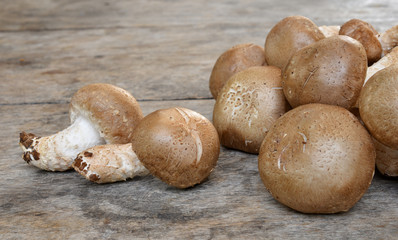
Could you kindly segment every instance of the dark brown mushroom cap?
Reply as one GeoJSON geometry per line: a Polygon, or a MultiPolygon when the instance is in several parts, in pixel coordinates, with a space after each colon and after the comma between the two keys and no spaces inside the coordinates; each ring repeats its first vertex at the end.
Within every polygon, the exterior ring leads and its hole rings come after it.
{"type": "Polygon", "coordinates": [[[261,146],[258,165],[261,178],[265,186],[275,199],[291,208],[304,213],[334,213],[348,210],[361,198],[368,188],[373,177],[375,166],[375,149],[371,137],[355,116],[346,109],[336,106],[321,104],[309,104],[301,106],[290,111],[277,120],[266,136],[261,146]]]}
{"type": "Polygon", "coordinates": [[[350,37],[340,35],[323,39],[299,50],[292,57],[282,74],[282,84],[285,95],[291,106],[294,107],[310,103],[322,103],[340,106],[348,109],[354,106],[358,98],[366,76],[367,68],[367,62],[366,53],[363,46],[356,40],[350,37]]]}
{"type": "Polygon", "coordinates": [[[361,117],[372,136],[381,143],[393,149],[398,149],[398,69],[398,64],[394,64],[379,71],[370,78],[366,83],[361,92],[361,95],[359,99],[359,108],[361,117]]]}
{"type": "Polygon", "coordinates": [[[218,135],[216,130],[210,121],[198,113],[185,108],[170,108],[156,111],[146,116],[137,126],[134,130],[132,141],[133,149],[139,159],[143,164],[152,174],[168,184],[180,188],[185,188],[193,186],[200,183],[208,177],[210,173],[216,165],[219,156],[220,146],[218,135]]]}
{"type": "Polygon", "coordinates": [[[84,86],[77,91],[72,97],[69,110],[71,122],[75,121],[77,117],[82,116],[91,121],[104,139],[108,143],[120,144],[129,143],[131,140],[132,131],[139,121],[143,118],[143,114],[139,105],[135,98],[130,93],[123,89],[110,84],[97,83],[84,86]]]}
{"type": "Polygon", "coordinates": [[[300,16],[290,16],[283,19],[279,22],[271,29],[266,38],[264,50],[265,52],[265,58],[268,65],[276,66],[283,69],[292,55],[301,48],[325,38],[325,37],[316,24],[306,17],[300,16]]]}
{"type": "Polygon", "coordinates": [[[290,107],[286,100],[281,87],[281,70],[274,66],[261,66],[257,67],[251,67],[232,76],[220,92],[214,107],[213,114],[213,122],[218,132],[220,138],[221,144],[227,147],[253,153],[258,153],[262,141],[268,130],[278,118],[284,114],[290,107]]]}
{"type": "Polygon", "coordinates": [[[382,52],[382,47],[380,42],[377,37],[378,33],[373,26],[366,22],[362,20],[356,19],[352,19],[342,25],[340,29],[339,34],[349,36],[359,41],[364,47],[366,51],[367,56],[369,65],[377,61],[381,58],[382,52]]]}
{"type": "Polygon", "coordinates": [[[236,73],[248,68],[252,66],[261,66],[266,65],[263,47],[249,43],[244,44],[240,44],[232,47],[219,56],[212,70],[211,75],[209,81],[209,88],[213,97],[216,99],[219,92],[230,77],[236,73]]]}

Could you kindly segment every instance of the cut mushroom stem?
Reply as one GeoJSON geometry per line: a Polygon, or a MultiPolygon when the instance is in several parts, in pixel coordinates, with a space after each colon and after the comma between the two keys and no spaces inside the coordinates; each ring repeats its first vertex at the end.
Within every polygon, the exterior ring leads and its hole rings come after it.
{"type": "Polygon", "coordinates": [[[149,172],[138,159],[132,148],[131,142],[128,144],[115,144],[101,145],[85,150],[78,154],[73,164],[72,165],[74,169],[87,179],[93,182],[100,183],[108,183],[120,181],[124,181],[130,178],[133,178],[137,176],[144,176],[150,173],[149,172]]]}
{"type": "Polygon", "coordinates": [[[319,29],[324,35],[326,37],[336,36],[339,35],[340,27],[341,26],[331,25],[332,26],[326,25],[322,25],[324,26],[320,26],[319,29]]]}
{"type": "Polygon", "coordinates": [[[38,137],[31,133],[24,132],[20,133],[20,145],[23,151],[23,159],[28,163],[39,168],[50,171],[64,171],[70,169],[72,163],[77,154],[85,149],[101,144],[105,143],[104,139],[100,136],[99,132],[95,129],[90,121],[83,117],[78,117],[69,127],[53,135],[45,137],[38,137]]]}

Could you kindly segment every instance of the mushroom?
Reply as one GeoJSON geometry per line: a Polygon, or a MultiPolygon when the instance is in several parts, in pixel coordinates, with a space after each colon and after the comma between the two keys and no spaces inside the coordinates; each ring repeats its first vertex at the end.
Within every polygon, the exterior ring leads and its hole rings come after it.
{"type": "Polygon", "coordinates": [[[394,48],[397,46],[398,46],[398,25],[395,26],[378,35],[378,38],[381,44],[383,50],[382,54],[383,56],[389,53],[394,48]]]}
{"type": "Polygon", "coordinates": [[[219,92],[223,86],[232,75],[245,69],[252,66],[260,66],[267,65],[265,61],[264,50],[262,47],[249,43],[244,44],[240,44],[232,47],[219,56],[212,70],[211,75],[209,81],[209,88],[213,97],[216,99],[219,92]]]}
{"type": "Polygon", "coordinates": [[[281,85],[281,70],[274,66],[261,66],[257,67],[251,67],[232,76],[220,92],[214,107],[213,114],[213,122],[219,134],[221,144],[227,147],[240,150],[251,153],[258,153],[262,141],[272,124],[290,108],[284,96],[281,85]]]}
{"type": "Polygon", "coordinates": [[[330,26],[322,25],[324,26],[320,26],[319,29],[324,35],[325,37],[329,37],[339,35],[340,27],[341,26],[336,26],[334,25],[330,26]]]}
{"type": "Polygon", "coordinates": [[[264,50],[265,52],[265,58],[268,65],[276,66],[283,69],[288,62],[291,56],[301,48],[325,38],[323,34],[316,25],[308,18],[301,16],[290,16],[283,19],[279,22],[271,29],[266,38],[264,50]]]}
{"type": "Polygon", "coordinates": [[[375,169],[375,149],[370,135],[354,115],[347,110],[337,106],[322,104],[306,104],[298,107],[288,112],[276,121],[265,137],[260,149],[258,160],[259,173],[265,186],[276,200],[289,207],[303,213],[335,213],[349,210],[364,195],[371,183],[375,169]]]}
{"type": "Polygon", "coordinates": [[[377,72],[389,66],[394,63],[398,63],[398,47],[395,47],[388,53],[378,61],[369,67],[368,66],[366,77],[364,83],[365,84],[369,79],[371,77],[377,72]]]}
{"type": "Polygon", "coordinates": [[[289,103],[293,107],[310,103],[322,103],[341,106],[348,109],[354,106],[358,98],[366,76],[367,64],[367,59],[365,50],[361,43],[351,37],[340,35],[323,39],[299,50],[292,57],[282,73],[282,85],[284,93],[289,103]]]}
{"type": "Polygon", "coordinates": [[[102,84],[98,83],[85,86],[78,90],[73,96],[70,103],[69,110],[71,125],[67,128],[53,135],[45,137],[38,137],[31,133],[22,132],[20,135],[20,145],[24,153],[23,158],[27,163],[42,169],[50,171],[64,171],[70,169],[75,158],[78,153],[88,148],[105,143],[117,143],[121,144],[130,142],[132,131],[135,126],[143,117],[142,111],[134,97],[126,91],[118,87],[108,84],[102,84]]]}
{"type": "Polygon", "coordinates": [[[367,55],[368,63],[370,66],[374,62],[378,61],[381,57],[382,51],[382,47],[380,42],[378,39],[378,33],[373,26],[366,22],[362,20],[356,19],[352,19],[342,25],[340,29],[339,34],[349,36],[359,41],[364,47],[367,55]]]}
{"type": "Polygon", "coordinates": [[[87,149],[80,153],[78,155],[72,165],[74,169],[89,180],[98,183],[108,183],[120,181],[124,181],[130,178],[134,178],[136,176],[146,176],[149,172],[138,159],[135,153],[133,152],[131,142],[126,144],[111,144],[95,146],[95,147],[87,149]]]}
{"type": "Polygon", "coordinates": [[[398,149],[398,100],[397,96],[398,90],[398,64],[394,64],[379,71],[370,78],[363,88],[359,100],[359,109],[361,118],[368,130],[375,139],[381,143],[391,148],[398,149]]]}
{"type": "Polygon", "coordinates": [[[398,177],[398,149],[394,149],[387,146],[381,143],[375,139],[373,139],[376,150],[376,166],[380,173],[386,176],[391,177],[398,177]]]}
{"type": "Polygon", "coordinates": [[[207,178],[216,165],[218,159],[220,148],[219,140],[217,132],[211,122],[197,112],[185,108],[178,107],[158,110],[146,116],[136,127],[133,132],[132,141],[133,150],[136,154],[141,162],[152,174],[168,184],[180,188],[185,188],[193,186],[202,182],[207,178]]]}

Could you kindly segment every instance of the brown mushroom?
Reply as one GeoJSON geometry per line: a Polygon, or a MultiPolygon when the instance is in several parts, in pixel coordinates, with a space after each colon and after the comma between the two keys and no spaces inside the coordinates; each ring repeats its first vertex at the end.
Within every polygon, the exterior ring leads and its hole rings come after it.
{"type": "Polygon", "coordinates": [[[28,163],[42,169],[52,171],[64,171],[70,169],[75,158],[78,153],[88,148],[105,143],[126,143],[130,142],[132,130],[135,126],[143,117],[142,111],[134,97],[126,91],[118,87],[108,84],[90,84],[79,89],[72,98],[69,109],[71,124],[68,128],[51,136],[43,137],[38,137],[33,134],[22,132],[20,135],[20,146],[24,152],[23,159],[28,163]]]}
{"type": "Polygon", "coordinates": [[[397,96],[398,90],[398,64],[394,64],[379,71],[370,78],[363,88],[359,100],[359,109],[362,120],[373,137],[381,143],[393,149],[398,149],[398,100],[397,96]]]}
{"type": "Polygon", "coordinates": [[[262,140],[276,119],[283,115],[289,108],[281,87],[281,70],[273,66],[263,66],[261,67],[251,67],[232,76],[220,92],[214,107],[213,116],[213,122],[218,132],[220,138],[221,144],[227,147],[241,150],[252,153],[258,153],[262,140]]]}
{"type": "Polygon", "coordinates": [[[373,139],[376,150],[376,166],[380,173],[386,176],[393,177],[398,177],[398,149],[394,149],[387,146],[381,143],[375,139],[373,139]]]}
{"type": "Polygon", "coordinates": [[[310,103],[322,103],[341,106],[348,109],[354,106],[358,98],[366,76],[367,64],[367,60],[366,53],[363,46],[356,40],[347,36],[340,35],[323,39],[299,50],[292,56],[288,64],[283,71],[282,76],[282,84],[284,93],[288,101],[292,107],[310,103]]]}
{"type": "Polygon", "coordinates": [[[261,146],[258,161],[259,172],[264,185],[276,200],[289,207],[304,213],[334,213],[349,210],[361,198],[368,188],[373,178],[375,167],[375,149],[371,137],[355,116],[347,110],[337,106],[322,104],[308,104],[296,108],[288,112],[277,120],[266,136],[261,146]]]}
{"type": "Polygon", "coordinates": [[[268,65],[276,66],[283,69],[292,55],[300,49],[319,40],[326,38],[316,25],[308,18],[301,16],[290,16],[283,19],[279,22],[271,29],[266,38],[264,50],[265,52],[265,58],[268,65]]]}
{"type": "Polygon", "coordinates": [[[381,44],[383,51],[382,55],[384,56],[392,51],[392,49],[398,46],[398,25],[395,26],[378,35],[378,38],[381,44]]]}
{"type": "Polygon", "coordinates": [[[209,81],[209,86],[212,96],[216,99],[220,90],[230,77],[234,74],[248,68],[252,66],[260,66],[267,65],[265,61],[264,50],[263,48],[257,45],[248,43],[244,44],[241,44],[234,46],[223,53],[217,60],[212,70],[211,75],[209,81]]]}
{"type": "Polygon", "coordinates": [[[378,33],[373,26],[366,22],[362,20],[356,19],[352,19],[342,25],[339,32],[340,35],[345,35],[353,38],[359,41],[364,47],[367,55],[368,63],[370,66],[374,62],[378,61],[381,57],[382,51],[382,47],[380,42],[378,39],[378,33]]]}
{"type": "Polygon", "coordinates": [[[185,188],[193,186],[202,182],[207,178],[216,165],[218,159],[220,148],[219,140],[217,132],[211,122],[197,112],[184,108],[170,108],[156,111],[146,116],[137,126],[134,130],[132,140],[133,149],[138,158],[149,171],[153,175],[170,185],[180,188],[185,188]]]}

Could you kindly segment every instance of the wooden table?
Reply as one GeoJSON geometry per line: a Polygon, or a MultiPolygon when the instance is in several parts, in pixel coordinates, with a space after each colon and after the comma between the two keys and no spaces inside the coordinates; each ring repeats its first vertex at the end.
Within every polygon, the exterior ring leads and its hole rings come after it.
{"type": "Polygon", "coordinates": [[[218,56],[233,45],[250,42],[263,46],[267,32],[277,22],[288,15],[305,15],[319,25],[339,25],[352,18],[358,18],[371,22],[380,32],[398,23],[398,8],[393,0],[337,0],[303,0],[299,1],[281,0],[249,1],[240,0],[220,1],[175,1],[57,0],[3,0],[0,4],[0,152],[0,239],[263,239],[398,239],[398,182],[376,174],[371,186],[365,195],[349,212],[331,215],[307,215],[298,213],[276,202],[262,184],[257,167],[257,156],[222,148],[218,164],[206,182],[191,189],[181,190],[168,186],[156,178],[149,176],[118,183],[99,185],[86,180],[74,171],[60,173],[46,172],[28,165],[22,160],[19,145],[19,132],[25,130],[42,136],[56,132],[68,126],[68,102],[75,91],[86,84],[100,82],[115,84],[131,92],[138,99],[145,115],[159,108],[182,106],[199,112],[211,120],[214,102],[208,89],[208,79],[213,65],[218,56]]]}

